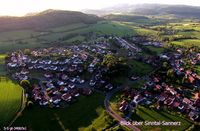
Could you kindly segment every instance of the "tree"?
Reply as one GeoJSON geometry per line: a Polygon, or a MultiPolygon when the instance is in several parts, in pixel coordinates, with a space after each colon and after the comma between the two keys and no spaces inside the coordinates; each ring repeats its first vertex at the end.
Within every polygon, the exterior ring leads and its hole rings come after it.
{"type": "Polygon", "coordinates": [[[31,86],[29,81],[27,80],[22,80],[21,82],[20,80],[20,85],[25,88],[30,88],[31,86]]]}
{"type": "Polygon", "coordinates": [[[30,49],[25,49],[24,52],[24,54],[29,55],[30,55],[31,52],[30,49]]]}
{"type": "Polygon", "coordinates": [[[110,55],[106,55],[103,60],[102,65],[108,67],[106,68],[110,68],[114,66],[119,62],[118,58],[114,56],[109,54],[110,55]]]}
{"type": "Polygon", "coordinates": [[[27,104],[27,106],[28,108],[32,108],[33,106],[33,102],[32,101],[28,101],[27,104]]]}
{"type": "Polygon", "coordinates": [[[167,76],[171,78],[174,78],[174,70],[173,69],[169,69],[167,72],[167,76]]]}

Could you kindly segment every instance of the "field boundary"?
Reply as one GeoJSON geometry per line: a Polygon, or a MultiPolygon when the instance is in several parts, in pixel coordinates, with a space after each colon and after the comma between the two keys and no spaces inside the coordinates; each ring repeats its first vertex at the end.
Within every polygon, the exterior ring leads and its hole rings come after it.
{"type": "Polygon", "coordinates": [[[8,126],[9,127],[13,126],[12,125],[16,120],[22,113],[26,106],[26,100],[27,102],[24,89],[21,87],[22,89],[22,93],[21,102],[21,106],[15,117],[13,119],[8,126]]]}

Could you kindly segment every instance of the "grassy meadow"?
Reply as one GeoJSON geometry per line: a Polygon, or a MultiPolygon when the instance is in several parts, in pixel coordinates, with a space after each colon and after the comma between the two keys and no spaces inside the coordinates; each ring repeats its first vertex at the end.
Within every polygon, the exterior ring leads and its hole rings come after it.
{"type": "Polygon", "coordinates": [[[108,115],[106,113],[103,107],[103,104],[104,96],[96,93],[88,97],[82,96],[81,96],[76,103],[74,103],[65,108],[48,108],[42,107],[35,105],[31,109],[27,109],[23,112],[22,116],[18,118],[16,122],[15,121],[14,126],[27,126],[29,130],[36,131],[42,131],[47,130],[51,131],[60,130],[68,130],[73,131],[78,130],[82,131],[83,130],[89,130],[93,129],[98,130],[102,130],[107,127],[109,126],[109,121],[112,121],[108,115]]]}
{"type": "Polygon", "coordinates": [[[4,32],[0,33],[0,53],[3,53],[12,51],[20,49],[33,48],[44,47],[48,47],[53,45],[58,42],[58,41],[64,43],[62,44],[72,43],[76,41],[81,41],[85,40],[85,36],[83,35],[86,35],[91,32],[101,35],[102,34],[106,34],[122,36],[127,35],[134,35],[135,31],[132,29],[124,25],[120,24],[117,22],[106,21],[102,21],[95,24],[89,25],[81,23],[69,25],[53,28],[51,28],[47,30],[36,31],[32,30],[23,30],[4,32]]]}
{"type": "Polygon", "coordinates": [[[129,63],[132,67],[131,73],[133,73],[135,75],[139,75],[140,76],[150,73],[152,70],[153,72],[153,67],[149,65],[139,61],[135,60],[132,60],[128,61],[129,63]]]}
{"type": "Polygon", "coordinates": [[[137,126],[143,130],[177,130],[182,131],[180,130],[185,130],[191,126],[192,124],[191,122],[187,120],[176,115],[173,115],[165,111],[158,111],[153,109],[147,108],[143,106],[138,106],[135,113],[131,116],[133,120],[138,121],[166,121],[170,122],[172,121],[177,122],[181,122],[181,126],[150,126],[137,126]]]}
{"type": "Polygon", "coordinates": [[[13,119],[17,112],[20,108],[21,105],[22,89],[20,86],[14,83],[10,80],[9,79],[4,77],[0,77],[0,109],[0,127],[5,126],[13,119]]]}

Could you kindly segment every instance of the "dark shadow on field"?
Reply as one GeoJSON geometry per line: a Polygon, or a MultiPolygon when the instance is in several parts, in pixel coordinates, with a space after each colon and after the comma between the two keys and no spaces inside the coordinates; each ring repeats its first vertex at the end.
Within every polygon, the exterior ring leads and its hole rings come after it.
{"type": "Polygon", "coordinates": [[[131,119],[134,121],[144,121],[144,119],[142,117],[135,113],[134,112],[131,116],[131,119]]]}
{"type": "Polygon", "coordinates": [[[65,130],[76,131],[82,127],[87,127],[92,124],[92,121],[96,119],[99,115],[96,111],[96,109],[101,108],[103,107],[103,103],[104,97],[101,95],[97,94],[93,94],[93,95],[88,97],[82,96],[81,97],[77,102],[65,108],[51,108],[41,107],[37,105],[36,105],[31,109],[26,109],[23,113],[21,117],[13,124],[16,126],[26,126],[33,131],[58,131],[63,130],[63,127],[65,130]]]}

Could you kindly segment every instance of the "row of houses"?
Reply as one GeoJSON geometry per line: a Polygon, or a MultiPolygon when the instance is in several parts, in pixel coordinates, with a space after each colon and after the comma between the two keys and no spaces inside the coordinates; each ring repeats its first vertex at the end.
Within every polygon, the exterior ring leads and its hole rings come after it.
{"type": "Polygon", "coordinates": [[[54,48],[44,48],[31,50],[28,54],[24,54],[22,51],[14,52],[9,56],[6,62],[7,68],[14,79],[19,81],[24,80],[29,80],[36,76],[32,76],[32,73],[38,73],[39,74],[36,79],[40,82],[33,86],[33,90],[29,91],[29,96],[37,103],[43,106],[52,105],[50,106],[60,107],[64,103],[70,103],[76,99],[80,95],[90,95],[94,88],[108,91],[113,89],[113,87],[107,80],[103,79],[101,74],[107,70],[99,67],[97,63],[101,63],[103,56],[112,53],[108,48],[110,44],[104,43],[99,44],[95,45],[89,45],[85,44],[77,46],[73,46],[54,48]],[[83,74],[88,73],[91,78],[85,78],[83,74]],[[100,54],[97,57],[96,54],[100,54]]]}
{"type": "MultiPolygon", "coordinates": [[[[184,79],[188,80],[182,84],[174,86],[170,83],[166,82],[165,80],[167,73],[166,71],[165,74],[166,75],[162,75],[157,72],[152,75],[150,80],[144,84],[145,85],[138,90],[130,89],[126,89],[123,96],[125,97],[119,104],[119,110],[123,112],[127,112],[130,107],[135,107],[139,104],[140,105],[149,106],[153,105],[157,110],[164,109],[162,108],[167,106],[168,110],[172,110],[186,115],[191,120],[199,122],[200,120],[200,94],[198,91],[200,87],[200,76],[193,70],[189,69],[185,69],[186,61],[188,57],[190,60],[190,64],[194,65],[199,63],[200,61],[200,57],[198,52],[191,51],[190,53],[185,54],[182,52],[186,49],[177,49],[177,51],[173,53],[165,54],[161,55],[159,59],[165,59],[165,61],[169,63],[170,66],[173,70],[176,75],[177,73],[177,80],[180,76],[180,73],[177,72],[181,72],[182,75],[184,79]],[[131,99],[126,99],[126,98],[130,98],[131,99]]],[[[162,72],[163,74],[163,69],[162,72]]]]}

